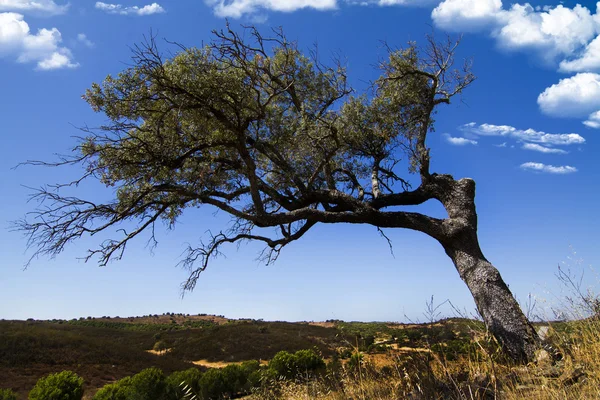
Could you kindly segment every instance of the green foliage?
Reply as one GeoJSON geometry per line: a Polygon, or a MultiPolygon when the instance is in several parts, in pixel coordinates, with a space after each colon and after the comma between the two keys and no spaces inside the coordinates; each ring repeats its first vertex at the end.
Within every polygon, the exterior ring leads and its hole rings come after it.
{"type": "Polygon", "coordinates": [[[103,387],[94,395],[93,400],[129,400],[129,396],[131,383],[131,377],[126,377],[112,384],[108,384],[103,387]]]}
{"type": "Polygon", "coordinates": [[[222,371],[218,369],[209,369],[204,373],[200,379],[200,397],[204,400],[216,399],[221,398],[223,394],[227,391],[228,387],[228,383],[226,382],[226,378],[222,371]]]}
{"type": "Polygon", "coordinates": [[[167,385],[165,377],[162,371],[157,368],[148,368],[133,376],[131,380],[131,384],[129,387],[130,400],[147,400],[145,399],[159,400],[166,399],[167,385]]]}
{"type": "Polygon", "coordinates": [[[92,400],[168,400],[167,382],[163,373],[159,368],[148,368],[133,376],[124,378],[112,384],[108,384],[98,391],[92,400]]]}
{"type": "Polygon", "coordinates": [[[160,352],[166,350],[168,347],[165,341],[164,340],[160,340],[156,342],[153,347],[153,350],[156,351],[160,352]]]}
{"type": "Polygon", "coordinates": [[[10,389],[0,389],[0,400],[17,400],[17,397],[15,393],[10,389]]]}
{"type": "Polygon", "coordinates": [[[324,369],[325,363],[323,359],[312,350],[301,350],[293,354],[286,351],[281,351],[277,353],[269,363],[269,368],[275,371],[277,375],[287,378],[294,378],[324,369]]]}
{"type": "Polygon", "coordinates": [[[350,369],[354,370],[360,368],[363,362],[364,357],[362,353],[358,352],[354,353],[353,353],[348,362],[347,365],[350,369]]]}
{"type": "Polygon", "coordinates": [[[83,396],[83,386],[84,380],[72,371],[64,371],[59,373],[51,374],[43,378],[39,379],[34,388],[29,392],[29,400],[80,400],[83,396]]]}
{"type": "Polygon", "coordinates": [[[199,395],[200,391],[200,380],[202,376],[202,372],[196,368],[191,368],[184,371],[180,371],[174,372],[166,378],[168,398],[176,400],[182,399],[185,391],[183,389],[185,385],[194,395],[199,395]]]}

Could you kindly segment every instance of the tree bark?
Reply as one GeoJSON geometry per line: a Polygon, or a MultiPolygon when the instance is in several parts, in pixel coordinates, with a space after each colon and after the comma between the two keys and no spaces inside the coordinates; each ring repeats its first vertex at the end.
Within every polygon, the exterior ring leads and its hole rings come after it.
{"type": "Polygon", "coordinates": [[[446,252],[452,260],[461,278],[465,282],[473,296],[476,306],[488,329],[498,341],[506,354],[516,361],[528,362],[533,360],[540,343],[537,333],[526,317],[496,268],[485,258],[480,249],[476,235],[465,235],[451,244],[444,246],[446,252]]]}
{"type": "Polygon", "coordinates": [[[449,216],[445,223],[446,227],[446,234],[440,241],[446,252],[453,262],[461,278],[466,284],[473,296],[477,308],[487,327],[497,340],[506,354],[516,361],[521,362],[534,361],[535,352],[540,346],[540,340],[535,330],[522,311],[518,303],[503,280],[499,272],[484,256],[479,245],[477,233],[477,216],[475,208],[475,182],[470,179],[463,179],[456,181],[448,176],[443,176],[445,184],[450,186],[451,190],[445,190],[446,195],[442,200],[449,216]]]}

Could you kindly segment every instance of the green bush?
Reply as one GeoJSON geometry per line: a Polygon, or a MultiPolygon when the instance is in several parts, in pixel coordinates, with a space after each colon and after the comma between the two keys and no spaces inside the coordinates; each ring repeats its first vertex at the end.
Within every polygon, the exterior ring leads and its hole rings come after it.
{"type": "Polygon", "coordinates": [[[224,393],[227,391],[227,384],[226,379],[223,373],[218,369],[209,369],[204,373],[200,379],[200,389],[201,399],[205,400],[222,398],[224,393]]]}
{"type": "Polygon", "coordinates": [[[17,397],[15,393],[10,389],[0,389],[0,400],[17,400],[17,397]]]}
{"type": "Polygon", "coordinates": [[[96,393],[92,400],[168,400],[167,382],[163,373],[159,368],[148,368],[133,376],[124,378],[112,384],[106,385],[96,393]]]}
{"type": "Polygon", "coordinates": [[[131,384],[129,388],[129,396],[128,400],[167,400],[167,383],[164,374],[160,369],[154,367],[152,368],[145,369],[131,378],[131,384]]]}
{"type": "Polygon", "coordinates": [[[29,394],[29,400],[81,400],[83,396],[83,379],[73,372],[71,371],[63,371],[63,372],[52,374],[38,380],[36,384],[29,394]]]}
{"type": "Polygon", "coordinates": [[[111,384],[108,384],[103,387],[94,395],[93,400],[128,400],[129,391],[131,383],[131,379],[129,376],[111,384]]]}
{"type": "Polygon", "coordinates": [[[269,363],[269,368],[273,369],[277,374],[277,376],[282,376],[286,378],[295,378],[302,375],[324,369],[325,363],[323,359],[312,350],[300,350],[294,354],[284,351],[278,352],[269,363]]]}
{"type": "Polygon", "coordinates": [[[202,374],[197,368],[190,368],[187,370],[174,372],[166,379],[167,387],[167,395],[168,399],[178,400],[183,398],[186,392],[185,387],[189,388],[193,394],[198,395],[200,394],[200,381],[202,374]]]}

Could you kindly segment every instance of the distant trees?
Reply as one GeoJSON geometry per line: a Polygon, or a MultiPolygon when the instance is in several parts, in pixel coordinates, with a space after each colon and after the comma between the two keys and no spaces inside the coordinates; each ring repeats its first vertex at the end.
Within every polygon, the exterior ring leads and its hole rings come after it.
{"type": "Polygon", "coordinates": [[[265,243],[264,261],[272,262],[286,245],[301,238],[317,224],[367,224],[378,228],[402,228],[422,232],[440,243],[471,292],[484,322],[509,356],[518,361],[532,360],[540,340],[497,270],[484,256],[478,241],[474,180],[431,172],[427,136],[434,131],[434,117],[440,106],[448,104],[474,81],[469,62],[454,67],[457,42],[435,42],[431,37],[422,49],[411,43],[405,49],[390,50],[388,59],[379,63],[380,75],[373,83],[371,92],[356,96],[349,86],[345,67],[337,61],[325,66],[314,52],[306,56],[278,30],[267,38],[251,27],[243,35],[228,29],[214,33],[214,39],[204,48],[183,48],[169,59],[163,58],[153,39],[136,49],[132,65],[116,76],[109,76],[100,84],[94,83],[84,96],[94,111],[103,113],[109,122],[97,129],[87,129],[73,153],[53,163],[31,162],[36,165],[74,165],[82,167],[82,176],[74,181],[42,188],[32,196],[44,205],[16,225],[27,234],[35,256],[59,254],[71,242],[85,236],[110,237],[88,251],[87,259],[97,258],[102,266],[122,256],[129,242],[146,231],[153,237],[156,222],[163,221],[173,227],[186,209],[209,206],[231,215],[234,222],[207,242],[190,248],[181,263],[191,271],[184,288],[191,290],[209,262],[227,244],[246,241],[265,243]],[[85,179],[92,179],[114,189],[114,198],[104,202],[73,196],[72,190],[85,179]],[[446,210],[447,218],[436,218],[405,208],[437,200],[446,210]],[[409,174],[417,175],[418,185],[410,182],[409,174]]]}

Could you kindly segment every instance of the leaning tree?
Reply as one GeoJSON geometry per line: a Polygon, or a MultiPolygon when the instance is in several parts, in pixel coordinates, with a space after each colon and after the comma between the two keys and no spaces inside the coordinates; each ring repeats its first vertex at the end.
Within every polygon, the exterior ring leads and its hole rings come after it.
{"type": "Polygon", "coordinates": [[[129,242],[145,231],[153,235],[155,224],[162,220],[173,226],[185,209],[210,205],[232,216],[232,222],[225,231],[211,236],[209,242],[190,247],[181,263],[191,270],[183,289],[193,289],[199,276],[224,244],[245,241],[264,242],[266,262],[274,260],[285,245],[299,239],[318,223],[368,224],[379,228],[404,228],[422,232],[440,242],[471,292],[483,320],[508,355],[518,361],[530,361],[540,340],[497,270],[484,256],[478,243],[474,180],[431,172],[427,134],[433,131],[433,117],[439,105],[447,104],[475,80],[468,62],[456,69],[453,65],[457,42],[439,43],[430,38],[423,50],[410,43],[405,49],[390,49],[388,58],[380,63],[380,76],[365,95],[355,96],[347,81],[346,70],[338,60],[322,65],[315,51],[305,55],[278,30],[267,38],[252,27],[238,33],[228,28],[214,33],[213,39],[205,48],[181,48],[168,60],[159,53],[153,37],[134,49],[133,64],[115,77],[109,75],[101,84],[93,84],[83,97],[95,111],[105,114],[109,123],[96,129],[87,129],[71,155],[43,165],[80,165],[85,170],[77,181],[44,187],[33,194],[43,205],[19,223],[36,255],[55,256],[72,240],[102,232],[111,232],[110,237],[89,250],[85,260],[97,257],[101,265],[121,257],[129,242]],[[89,178],[116,189],[110,202],[102,202],[65,195],[63,189],[89,178]],[[421,213],[405,211],[401,207],[419,205],[434,199],[443,205],[449,217],[440,220],[421,213]],[[418,187],[412,186],[402,170],[417,176],[418,187]],[[124,223],[125,229],[114,229],[124,223]]]}

